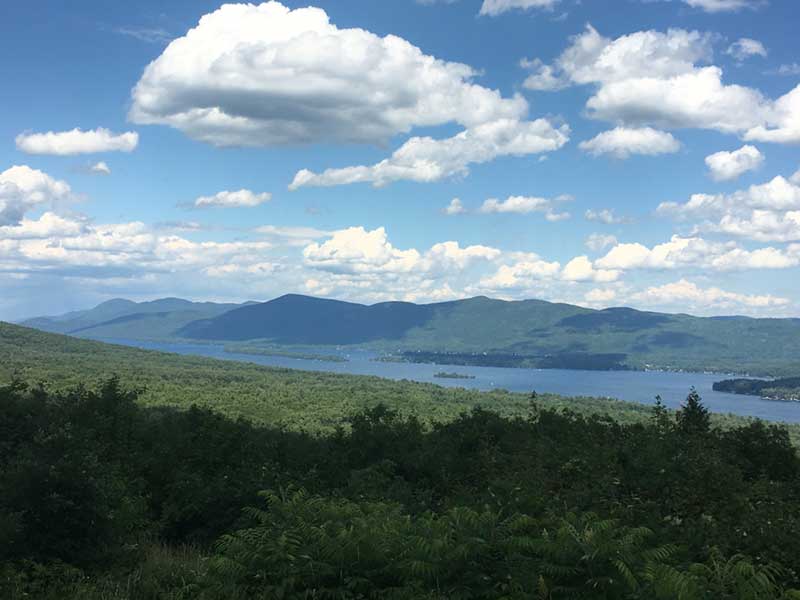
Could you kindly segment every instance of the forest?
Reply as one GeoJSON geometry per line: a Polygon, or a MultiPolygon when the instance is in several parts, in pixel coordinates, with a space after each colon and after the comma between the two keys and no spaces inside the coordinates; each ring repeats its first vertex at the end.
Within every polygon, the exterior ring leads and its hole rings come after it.
{"type": "MultiPolygon", "coordinates": [[[[111,374],[117,374],[126,387],[139,390],[138,404],[149,407],[169,407],[184,410],[193,405],[210,409],[233,419],[244,418],[254,423],[318,433],[331,433],[343,417],[382,404],[406,416],[415,415],[429,422],[447,422],[479,405],[507,417],[526,416],[531,395],[499,389],[483,392],[472,389],[450,388],[410,381],[394,381],[375,377],[263,367],[255,364],[151,351],[65,336],[0,322],[0,382],[8,382],[15,376],[30,384],[44,381],[53,389],[66,389],[81,384],[90,386],[99,384],[111,374]]],[[[536,394],[539,406],[556,410],[564,408],[583,415],[604,415],[622,423],[644,422],[649,418],[649,409],[645,405],[606,398],[582,397],[569,398],[541,392],[536,394]]],[[[715,426],[725,429],[749,424],[747,417],[714,413],[711,418],[715,426]]],[[[800,448],[800,424],[786,424],[790,438],[800,448]]]]}
{"type": "Polygon", "coordinates": [[[797,428],[708,413],[693,392],[680,412],[611,400],[454,389],[405,381],[297,371],[139,350],[0,324],[0,598],[159,600],[243,598],[330,599],[714,598],[800,598],[800,461],[796,452],[797,428]]]}
{"type": "Polygon", "coordinates": [[[432,423],[379,405],[344,418],[331,433],[319,435],[231,419],[207,409],[146,408],[137,403],[137,393],[112,377],[94,389],[82,385],[59,393],[15,380],[0,388],[0,591],[2,598],[165,599],[317,599],[453,599],[594,598],[800,599],[800,461],[784,427],[757,422],[727,430],[713,427],[698,395],[690,394],[682,410],[672,415],[657,404],[645,422],[624,425],[610,418],[542,408],[532,401],[525,417],[504,417],[478,406],[447,423],[432,423]]]}
{"type": "Polygon", "coordinates": [[[755,395],[776,400],[791,401],[800,401],[800,377],[793,377],[770,380],[748,379],[729,379],[713,383],[713,390],[745,395],[755,395]]]}
{"type": "Polygon", "coordinates": [[[486,366],[608,370],[649,369],[722,372],[769,377],[797,375],[796,357],[800,351],[800,321],[793,319],[760,319],[741,317],[708,318],[616,308],[593,310],[573,305],[536,300],[506,301],[481,297],[430,304],[387,302],[369,306],[290,293],[263,303],[249,302],[240,305],[194,302],[173,298],[137,303],[122,299],[110,300],[90,309],[60,315],[30,319],[20,324],[45,331],[103,340],[200,341],[247,349],[253,354],[311,355],[323,361],[333,347],[369,348],[393,360],[486,366]]]}

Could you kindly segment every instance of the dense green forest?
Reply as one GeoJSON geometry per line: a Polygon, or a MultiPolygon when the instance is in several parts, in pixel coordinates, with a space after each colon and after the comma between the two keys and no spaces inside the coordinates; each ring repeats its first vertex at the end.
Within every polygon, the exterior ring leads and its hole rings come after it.
{"type": "Polygon", "coordinates": [[[97,339],[200,340],[211,343],[246,343],[250,348],[292,352],[324,354],[324,346],[360,346],[421,361],[425,357],[454,364],[556,368],[700,370],[768,376],[796,376],[800,368],[800,320],[735,317],[700,318],[687,315],[647,312],[624,308],[598,310],[537,300],[505,301],[482,297],[424,305],[402,302],[391,302],[367,305],[288,294],[268,302],[227,305],[166,299],[145,303],[114,299],[88,311],[26,321],[25,326],[97,339]]]}
{"type": "Polygon", "coordinates": [[[754,395],[777,400],[796,401],[800,401],[800,377],[794,377],[769,380],[745,379],[730,379],[714,383],[713,390],[739,394],[750,395],[754,395]]]}
{"type": "Polygon", "coordinates": [[[280,347],[260,346],[252,346],[244,344],[226,344],[223,349],[228,353],[245,354],[257,356],[272,356],[308,360],[313,360],[325,362],[348,362],[348,359],[338,355],[332,354],[303,352],[287,350],[280,347]]]}
{"type": "Polygon", "coordinates": [[[91,600],[264,599],[478,599],[569,598],[800,599],[800,541],[800,461],[786,426],[708,414],[694,393],[680,412],[606,400],[566,399],[540,394],[485,393],[373,378],[302,372],[144,351],[0,324],[0,597],[91,600]]]}
{"type": "Polygon", "coordinates": [[[630,370],[624,362],[626,358],[625,354],[562,353],[557,355],[543,356],[529,356],[517,354],[499,353],[458,353],[452,352],[407,351],[383,356],[379,360],[395,362],[426,363],[454,365],[517,368],[558,369],[606,370],[630,370]]]}
{"type": "Polygon", "coordinates": [[[689,396],[685,408],[673,416],[656,406],[646,422],[632,425],[531,405],[527,417],[506,418],[478,407],[447,423],[434,424],[378,406],[345,419],[332,433],[320,436],[229,419],[211,411],[142,408],[135,395],[112,378],[95,390],[81,387],[57,394],[16,381],[0,388],[0,593],[3,598],[164,599],[327,598],[348,599],[699,598],[799,599],[800,523],[800,462],[784,428],[759,422],[726,431],[713,428],[697,396],[689,396]]]}
{"type": "MultiPolygon", "coordinates": [[[[382,404],[405,415],[416,415],[429,421],[446,422],[479,404],[503,416],[524,416],[529,409],[530,396],[499,389],[485,392],[407,381],[394,381],[381,378],[265,367],[260,365],[151,351],[48,333],[0,322],[0,381],[10,381],[14,374],[32,385],[45,380],[52,389],[63,389],[80,384],[98,383],[112,374],[117,374],[126,387],[141,390],[138,401],[142,406],[186,409],[193,405],[211,409],[234,419],[243,417],[257,424],[280,425],[290,429],[317,432],[332,432],[343,416],[382,404]]],[[[542,407],[556,409],[567,408],[580,414],[609,416],[622,423],[641,422],[649,417],[649,409],[641,404],[598,398],[566,398],[539,392],[536,400],[542,407]]],[[[715,414],[711,418],[717,426],[728,428],[749,423],[745,417],[715,414]]],[[[800,424],[787,425],[793,441],[800,447],[800,424]]]]}
{"type": "Polygon", "coordinates": [[[245,306],[185,326],[177,335],[210,341],[262,339],[270,343],[310,345],[320,344],[361,345],[422,359],[426,352],[432,361],[474,365],[582,369],[643,369],[647,368],[720,371],[763,375],[796,375],[800,366],[800,319],[757,319],[742,317],[698,317],[615,308],[600,310],[538,300],[506,301],[481,297],[424,305],[400,302],[379,303],[372,306],[289,294],[268,302],[245,306]]]}
{"type": "MultiPolygon", "coordinates": [[[[142,406],[186,409],[193,405],[211,409],[234,419],[242,417],[258,424],[281,425],[294,430],[302,429],[312,432],[331,432],[340,422],[342,417],[381,403],[406,415],[415,414],[432,421],[448,421],[477,405],[484,405],[505,416],[526,415],[529,403],[528,395],[498,390],[490,392],[449,388],[409,381],[394,381],[373,377],[345,375],[264,367],[254,364],[162,353],[48,333],[0,322],[0,382],[9,381],[15,375],[32,384],[45,380],[52,389],[63,389],[80,384],[98,383],[113,373],[118,375],[126,387],[142,390],[138,400],[142,406]]],[[[548,407],[569,407],[587,414],[595,413],[611,415],[624,422],[635,422],[647,417],[647,408],[641,405],[613,400],[584,398],[568,399],[540,393],[539,402],[548,407]]],[[[728,424],[743,422],[740,418],[719,416],[719,420],[728,424]]],[[[800,441],[800,426],[795,430],[800,441]]]]}

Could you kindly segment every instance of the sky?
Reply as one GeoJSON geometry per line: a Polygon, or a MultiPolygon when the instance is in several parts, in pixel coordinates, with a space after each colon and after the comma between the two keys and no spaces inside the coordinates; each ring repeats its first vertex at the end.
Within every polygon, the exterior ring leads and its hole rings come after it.
{"type": "Polygon", "coordinates": [[[370,303],[391,300],[435,302],[480,295],[506,299],[537,298],[598,308],[617,306],[705,315],[800,316],[800,43],[796,31],[800,8],[795,0],[313,0],[224,5],[206,0],[37,2],[4,4],[0,30],[0,319],[11,320],[84,308],[115,297],[146,300],[170,296],[213,301],[264,301],[291,292],[370,303]]]}

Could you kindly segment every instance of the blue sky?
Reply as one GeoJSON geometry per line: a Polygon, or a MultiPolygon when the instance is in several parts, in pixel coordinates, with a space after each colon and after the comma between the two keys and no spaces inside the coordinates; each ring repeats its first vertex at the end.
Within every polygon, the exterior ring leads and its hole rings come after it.
{"type": "Polygon", "coordinates": [[[596,307],[619,305],[702,314],[797,315],[800,293],[800,74],[796,3],[790,0],[618,0],[613,3],[567,0],[318,1],[231,5],[189,0],[168,2],[46,1],[8,5],[0,22],[0,75],[3,79],[0,148],[0,318],[12,319],[85,307],[113,297],[265,300],[291,291],[374,303],[389,299],[436,301],[482,294],[511,299],[535,297],[596,307]]]}

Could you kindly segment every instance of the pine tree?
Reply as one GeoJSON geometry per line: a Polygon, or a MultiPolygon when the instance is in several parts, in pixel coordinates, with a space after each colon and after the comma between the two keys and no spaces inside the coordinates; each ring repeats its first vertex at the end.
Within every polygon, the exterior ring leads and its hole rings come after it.
{"type": "Polygon", "coordinates": [[[709,411],[703,406],[701,398],[696,389],[692,387],[685,403],[677,414],[677,422],[678,430],[689,435],[702,435],[707,434],[710,430],[710,418],[709,411]]]}

